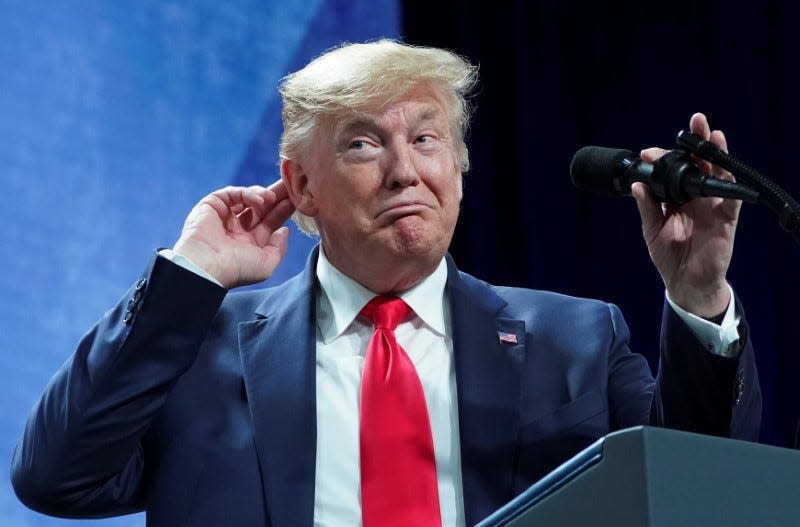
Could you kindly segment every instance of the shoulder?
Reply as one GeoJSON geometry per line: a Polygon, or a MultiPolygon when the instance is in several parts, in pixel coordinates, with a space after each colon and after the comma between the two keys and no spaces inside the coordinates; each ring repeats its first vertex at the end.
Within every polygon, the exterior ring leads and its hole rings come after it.
{"type": "Polygon", "coordinates": [[[601,300],[581,297],[545,290],[491,284],[466,273],[459,271],[459,277],[465,288],[475,295],[484,296],[494,296],[503,307],[500,315],[505,318],[526,320],[532,325],[564,328],[569,327],[577,331],[600,325],[613,328],[624,323],[621,312],[614,304],[601,300]]]}
{"type": "Polygon", "coordinates": [[[308,302],[312,299],[313,291],[313,283],[301,273],[278,285],[267,287],[256,287],[240,289],[228,292],[219,311],[235,313],[256,313],[267,315],[276,309],[281,309],[303,301],[308,302]]]}
{"type": "Polygon", "coordinates": [[[508,303],[508,310],[526,310],[533,306],[538,306],[543,309],[571,312],[575,311],[580,312],[599,310],[607,310],[611,304],[601,300],[569,295],[552,291],[508,286],[500,286],[490,285],[491,289],[508,303]]]}
{"type": "Polygon", "coordinates": [[[492,284],[462,271],[457,271],[458,277],[458,285],[472,294],[484,296],[489,295],[496,295],[508,304],[508,309],[526,309],[533,305],[545,306],[553,308],[574,310],[597,309],[606,309],[613,305],[601,300],[569,295],[552,291],[520,287],[499,285],[492,284]]]}

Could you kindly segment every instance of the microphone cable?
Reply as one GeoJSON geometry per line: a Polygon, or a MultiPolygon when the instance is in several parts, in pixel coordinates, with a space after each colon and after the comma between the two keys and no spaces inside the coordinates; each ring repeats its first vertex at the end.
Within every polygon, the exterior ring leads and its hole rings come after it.
{"type": "Polygon", "coordinates": [[[682,129],[678,134],[676,140],[678,147],[691,153],[728,171],[735,176],[736,180],[745,184],[757,191],[759,195],[758,202],[767,206],[778,216],[779,223],[784,230],[790,233],[795,240],[800,244],[800,204],[781,187],[752,168],[722,150],[714,144],[703,139],[699,136],[682,129]]]}

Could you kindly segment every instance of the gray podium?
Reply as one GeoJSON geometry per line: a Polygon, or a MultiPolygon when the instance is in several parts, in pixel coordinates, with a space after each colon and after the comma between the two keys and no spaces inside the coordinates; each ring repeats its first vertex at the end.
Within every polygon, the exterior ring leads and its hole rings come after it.
{"type": "Polygon", "coordinates": [[[783,527],[800,526],[800,451],[651,427],[637,427],[610,434],[587,448],[480,523],[477,527],[562,527],[594,526],[637,527],[716,527],[783,527]]]}

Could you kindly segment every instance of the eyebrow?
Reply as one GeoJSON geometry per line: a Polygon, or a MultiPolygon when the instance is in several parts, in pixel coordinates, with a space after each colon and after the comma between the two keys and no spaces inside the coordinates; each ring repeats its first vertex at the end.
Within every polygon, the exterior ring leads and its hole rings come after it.
{"type": "Polygon", "coordinates": [[[334,135],[338,137],[350,131],[353,131],[361,129],[375,129],[379,127],[376,120],[363,116],[358,116],[337,122],[334,128],[334,135]]]}

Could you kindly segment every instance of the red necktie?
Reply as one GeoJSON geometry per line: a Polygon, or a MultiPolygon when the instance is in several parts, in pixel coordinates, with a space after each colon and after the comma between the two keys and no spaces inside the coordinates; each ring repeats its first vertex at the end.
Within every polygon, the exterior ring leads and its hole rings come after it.
{"type": "Polygon", "coordinates": [[[362,518],[364,527],[418,527],[441,526],[441,521],[432,434],[422,386],[413,364],[395,338],[394,331],[397,325],[408,316],[411,310],[401,299],[394,297],[376,297],[365,306],[360,313],[373,321],[375,330],[368,344],[361,386],[360,421],[360,439],[362,518]]]}

